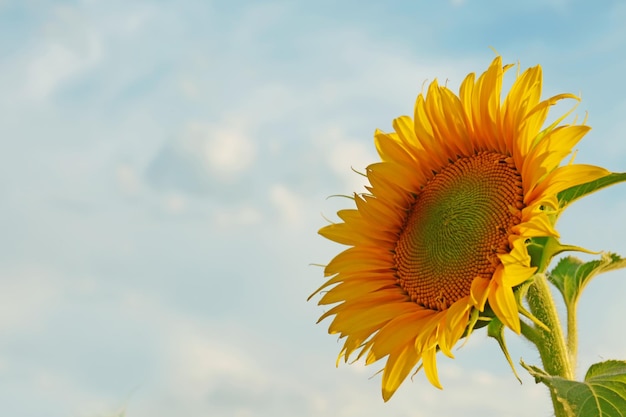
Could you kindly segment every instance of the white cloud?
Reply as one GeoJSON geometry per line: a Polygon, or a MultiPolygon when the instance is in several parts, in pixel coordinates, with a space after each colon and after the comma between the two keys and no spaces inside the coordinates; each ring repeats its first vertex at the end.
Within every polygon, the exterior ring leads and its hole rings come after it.
{"type": "Polygon", "coordinates": [[[3,269],[0,273],[0,333],[5,333],[27,328],[34,331],[44,324],[47,319],[47,314],[57,306],[61,299],[63,289],[59,284],[59,277],[54,275],[51,271],[37,267],[22,267],[11,269],[3,269]]]}
{"type": "Polygon", "coordinates": [[[380,160],[375,153],[373,141],[360,141],[346,137],[338,128],[331,128],[322,136],[326,138],[324,144],[328,149],[326,153],[327,161],[328,165],[335,174],[341,179],[346,193],[365,191],[363,187],[369,184],[366,178],[356,172],[365,173],[365,167],[380,160]]]}
{"type": "MultiPolygon", "coordinates": [[[[209,164],[211,169],[219,175],[232,176],[240,173],[248,169],[254,161],[256,154],[256,150],[253,141],[242,132],[235,128],[231,127],[211,127],[206,132],[206,143],[204,148],[205,156],[209,164]]],[[[201,126],[195,126],[195,128],[202,130],[201,126]]]]}
{"type": "Polygon", "coordinates": [[[83,57],[64,45],[51,42],[42,47],[37,57],[31,62],[27,71],[26,92],[27,96],[37,99],[45,99],[50,95],[65,81],[71,78],[90,66],[97,54],[97,43],[93,42],[90,52],[91,56],[83,57]]]}
{"type": "Polygon", "coordinates": [[[241,127],[236,127],[226,123],[217,125],[198,122],[189,122],[177,143],[181,150],[203,167],[207,172],[216,176],[218,180],[224,181],[243,173],[252,165],[256,157],[256,147],[253,141],[242,131],[241,127]]]}
{"type": "Polygon", "coordinates": [[[257,157],[256,145],[242,127],[227,123],[213,124],[194,121],[185,123],[179,135],[165,144],[148,165],[146,173],[148,183],[162,189],[175,191],[179,193],[202,194],[212,193],[216,200],[236,195],[233,185],[249,172],[257,157]]]}
{"type": "Polygon", "coordinates": [[[121,400],[106,398],[92,391],[87,387],[79,382],[68,377],[67,373],[42,369],[38,371],[33,378],[33,385],[31,389],[44,393],[46,398],[57,403],[63,403],[70,392],[74,402],[67,404],[68,415],[79,417],[115,417],[120,416],[124,408],[124,404],[120,404],[121,400]]]}
{"type": "Polygon", "coordinates": [[[183,212],[187,207],[188,203],[186,198],[180,194],[176,193],[174,194],[170,194],[164,197],[164,207],[166,211],[173,214],[177,214],[183,212]]]}
{"type": "Polygon", "coordinates": [[[276,184],[271,187],[270,192],[270,199],[272,203],[279,211],[281,219],[287,224],[292,226],[299,225],[301,222],[304,208],[299,196],[284,185],[282,184],[276,184]]]}
{"type": "Polygon", "coordinates": [[[141,31],[148,23],[157,18],[158,10],[158,6],[147,3],[141,4],[126,4],[124,8],[124,13],[120,16],[116,16],[115,23],[115,32],[124,36],[130,37],[141,31]]]}
{"type": "Polygon", "coordinates": [[[200,85],[199,87],[198,82],[190,78],[184,78],[179,81],[179,88],[183,96],[188,99],[196,99],[200,98],[201,90],[200,85]]]}
{"type": "Polygon", "coordinates": [[[256,224],[262,219],[262,215],[256,208],[249,206],[243,206],[239,207],[232,207],[216,209],[214,217],[214,223],[219,227],[224,228],[236,226],[246,226],[256,224]]]}
{"type": "Polygon", "coordinates": [[[264,384],[267,380],[266,374],[260,369],[263,365],[253,360],[252,352],[231,339],[232,335],[224,333],[225,329],[207,327],[184,321],[178,324],[178,328],[170,330],[172,338],[176,342],[169,345],[166,359],[168,368],[167,373],[170,379],[168,390],[171,394],[176,395],[178,401],[201,403],[211,391],[219,390],[223,384],[233,383],[246,385],[248,390],[253,390],[264,384]]]}
{"type": "Polygon", "coordinates": [[[340,175],[346,171],[346,167],[350,167],[359,172],[364,173],[367,166],[377,160],[372,150],[374,145],[370,143],[366,143],[352,139],[343,139],[337,132],[331,131],[328,135],[334,139],[328,153],[328,163],[335,173],[340,175]]]}
{"type": "MultiPolygon", "coordinates": [[[[283,413],[273,414],[275,410],[292,412],[301,409],[305,412],[310,408],[305,380],[296,373],[274,367],[283,361],[277,351],[282,349],[272,345],[255,330],[239,323],[227,320],[208,320],[195,315],[187,315],[164,304],[159,300],[143,293],[127,291],[122,302],[108,307],[115,310],[110,312],[111,320],[122,317],[127,325],[139,328],[150,348],[145,354],[155,359],[154,366],[143,381],[124,380],[119,387],[138,386],[127,401],[129,415],[157,417],[171,415],[253,415],[257,416],[288,415],[283,413]]],[[[67,383],[56,394],[68,404],[72,404],[75,400],[71,393],[76,390],[67,383]]],[[[102,405],[94,404],[94,411],[118,407],[124,397],[113,400],[107,399],[102,405]]],[[[79,401],[85,405],[84,397],[79,401]]]]}
{"type": "Polygon", "coordinates": [[[142,187],[141,179],[138,173],[131,165],[127,164],[121,164],[116,167],[115,172],[115,177],[118,185],[123,193],[127,195],[135,195],[139,192],[142,187]]]}
{"type": "Polygon", "coordinates": [[[25,92],[26,97],[37,100],[45,100],[59,89],[65,82],[94,67],[103,59],[103,47],[101,37],[75,9],[68,7],[58,7],[44,31],[44,35],[34,51],[26,67],[25,92]]]}

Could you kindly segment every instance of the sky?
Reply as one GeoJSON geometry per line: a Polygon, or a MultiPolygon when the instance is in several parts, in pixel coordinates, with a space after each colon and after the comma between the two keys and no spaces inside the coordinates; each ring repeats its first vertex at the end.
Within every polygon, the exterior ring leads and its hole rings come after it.
{"type": "MultiPolygon", "coordinates": [[[[393,118],[411,113],[416,95],[435,77],[455,90],[468,72],[482,73],[498,52],[505,62],[520,63],[522,69],[541,63],[544,74],[544,98],[564,91],[582,95],[576,114],[594,128],[577,147],[576,162],[600,165],[617,172],[626,172],[626,84],[626,4],[620,1],[565,0],[510,2],[467,0],[440,1],[146,1],[90,0],[78,1],[0,0],[0,351],[0,402],[3,414],[22,417],[197,416],[244,417],[374,416],[407,417],[452,416],[551,416],[548,393],[518,366],[523,385],[516,381],[493,340],[478,330],[453,359],[439,358],[442,391],[432,388],[422,373],[405,382],[388,404],[381,398],[379,366],[334,365],[341,343],[326,331],[329,322],[315,323],[325,309],[305,300],[324,280],[321,267],[342,249],[316,233],[348,201],[327,196],[363,190],[363,178],[353,172],[377,160],[372,136],[376,127],[389,132],[393,118]]],[[[625,356],[626,272],[616,270],[591,282],[580,303],[580,377],[593,362],[625,356]]],[[[565,243],[626,254],[626,184],[591,195],[567,209],[557,225],[565,243]]],[[[506,334],[513,360],[540,365],[538,355],[518,336],[506,334]]]]}

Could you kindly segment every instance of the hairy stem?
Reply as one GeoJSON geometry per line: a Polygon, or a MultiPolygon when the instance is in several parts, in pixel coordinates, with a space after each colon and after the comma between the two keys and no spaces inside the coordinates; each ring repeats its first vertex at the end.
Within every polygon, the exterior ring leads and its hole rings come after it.
{"type": "Polygon", "coordinates": [[[575,301],[570,307],[568,304],[567,313],[567,345],[569,357],[570,367],[572,368],[572,372],[575,373],[576,369],[577,359],[578,339],[577,328],[577,304],[575,301]]]}
{"type": "MultiPolygon", "coordinates": [[[[545,370],[548,374],[574,380],[574,373],[568,349],[566,345],[561,325],[553,298],[544,274],[537,274],[534,282],[529,288],[526,298],[531,312],[536,318],[547,326],[548,330],[535,326],[522,326],[522,333],[525,337],[537,346],[545,370]]],[[[551,393],[552,400],[556,417],[567,417],[565,410],[554,394],[551,393]]]]}

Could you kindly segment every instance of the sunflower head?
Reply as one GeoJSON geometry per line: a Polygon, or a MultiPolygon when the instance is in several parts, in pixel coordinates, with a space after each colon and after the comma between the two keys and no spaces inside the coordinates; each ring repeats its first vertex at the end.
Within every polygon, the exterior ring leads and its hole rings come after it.
{"type": "Polygon", "coordinates": [[[518,75],[505,98],[501,99],[503,75],[511,65],[504,66],[497,56],[486,71],[477,78],[470,73],[462,83],[458,95],[435,81],[417,98],[413,118],[402,116],[393,121],[394,133],[375,132],[375,142],[381,161],[367,166],[368,192],[353,195],[355,207],[337,212],[341,221],[322,228],[319,233],[330,240],[349,246],[325,266],[325,275],[330,278],[313,294],[323,293],[319,305],[334,305],[319,318],[333,317],[328,331],[345,339],[339,356],[347,361],[353,354],[370,364],[386,358],[382,380],[383,399],[388,400],[411,371],[420,365],[431,383],[440,388],[436,364],[437,350],[452,358],[451,350],[461,337],[470,333],[477,316],[489,309],[504,324],[516,333],[520,332],[519,312],[514,289],[532,278],[535,271],[527,246],[532,237],[558,237],[554,225],[558,208],[557,193],[567,188],[594,180],[606,174],[604,169],[583,165],[559,165],[589,129],[586,125],[561,125],[566,115],[544,128],[550,106],[562,99],[578,99],[573,95],[564,93],[541,101],[542,73],[539,65],[518,75]]]}

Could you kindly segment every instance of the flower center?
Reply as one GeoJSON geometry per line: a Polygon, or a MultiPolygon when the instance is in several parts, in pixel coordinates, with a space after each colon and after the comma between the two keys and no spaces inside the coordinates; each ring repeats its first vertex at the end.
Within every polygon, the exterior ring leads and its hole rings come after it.
{"type": "Polygon", "coordinates": [[[439,171],[423,188],[408,212],[407,219],[396,246],[395,258],[399,283],[414,302],[433,310],[445,310],[459,299],[469,295],[472,281],[477,277],[490,279],[500,262],[497,254],[510,252],[508,236],[511,227],[520,222],[519,210],[523,209],[523,193],[521,177],[510,158],[495,152],[482,152],[471,156],[460,158],[439,171]]]}

